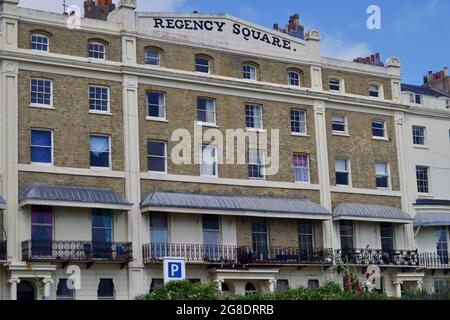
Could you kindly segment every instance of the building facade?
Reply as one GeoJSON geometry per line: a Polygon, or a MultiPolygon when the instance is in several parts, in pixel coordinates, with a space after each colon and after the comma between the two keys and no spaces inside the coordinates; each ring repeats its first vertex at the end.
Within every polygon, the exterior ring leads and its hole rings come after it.
{"type": "MultiPolygon", "coordinates": [[[[411,127],[417,125],[449,131],[449,110],[410,106],[408,93],[401,87],[400,59],[393,57],[381,66],[330,59],[320,56],[320,32],[311,29],[301,39],[226,15],[208,14],[169,14],[137,12],[135,1],[120,1],[106,20],[81,18],[21,8],[16,0],[0,0],[1,16],[0,186],[3,238],[0,248],[0,299],[132,299],[161,285],[163,277],[162,259],[169,256],[186,259],[189,280],[215,283],[224,293],[239,294],[271,291],[288,286],[317,286],[327,281],[344,282],[340,265],[346,263],[362,278],[368,264],[381,267],[375,287],[395,297],[411,288],[435,289],[434,274],[420,254],[443,252],[443,241],[427,243],[427,237],[434,236],[416,218],[420,206],[429,215],[428,204],[421,203],[424,196],[448,199],[449,183],[438,170],[448,173],[448,154],[442,154],[444,139],[419,151],[411,143],[411,127]],[[417,195],[416,166],[430,167],[434,193],[417,195]],[[74,269],[82,281],[75,291],[66,284],[74,269]],[[421,161],[421,152],[436,153],[436,163],[421,161]]],[[[449,213],[447,202],[435,209],[446,233],[449,227],[442,218],[449,213]]],[[[444,279],[448,263],[439,268],[439,279],[444,279]]]]}

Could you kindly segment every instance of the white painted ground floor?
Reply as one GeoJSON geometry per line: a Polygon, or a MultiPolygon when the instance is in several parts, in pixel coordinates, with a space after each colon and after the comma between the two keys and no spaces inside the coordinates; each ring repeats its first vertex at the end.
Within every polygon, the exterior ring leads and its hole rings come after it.
{"type": "MultiPolygon", "coordinates": [[[[137,291],[130,286],[130,269],[117,264],[95,264],[89,267],[85,264],[73,264],[79,267],[79,274],[81,287],[77,290],[70,290],[67,286],[68,272],[67,265],[57,264],[20,264],[0,267],[0,299],[4,300],[15,299],[21,300],[32,299],[41,299],[45,296],[52,300],[126,300],[135,298],[129,293],[137,291]]],[[[244,269],[218,268],[210,265],[196,264],[187,264],[186,273],[186,278],[191,281],[216,284],[225,295],[243,294],[255,292],[268,292],[287,287],[317,287],[328,281],[334,281],[343,286],[344,274],[334,267],[307,266],[303,267],[293,266],[257,266],[244,269]]],[[[404,290],[423,288],[430,292],[437,290],[448,284],[450,277],[444,270],[428,271],[424,272],[414,268],[406,269],[393,267],[381,269],[381,278],[376,281],[376,289],[386,292],[390,296],[400,296],[404,290]]],[[[147,293],[162,285],[163,281],[163,269],[162,264],[154,263],[141,268],[134,268],[142,282],[139,286],[142,293],[147,293]]],[[[365,282],[363,267],[350,267],[351,272],[365,282]]]]}

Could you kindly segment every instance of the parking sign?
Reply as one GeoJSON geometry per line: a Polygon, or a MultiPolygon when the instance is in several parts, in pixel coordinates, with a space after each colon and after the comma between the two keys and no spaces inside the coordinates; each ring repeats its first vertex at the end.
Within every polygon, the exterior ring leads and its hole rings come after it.
{"type": "Polygon", "coordinates": [[[163,270],[164,276],[164,283],[166,283],[172,281],[179,281],[184,280],[186,276],[185,269],[185,261],[184,259],[176,258],[164,258],[163,270]]]}

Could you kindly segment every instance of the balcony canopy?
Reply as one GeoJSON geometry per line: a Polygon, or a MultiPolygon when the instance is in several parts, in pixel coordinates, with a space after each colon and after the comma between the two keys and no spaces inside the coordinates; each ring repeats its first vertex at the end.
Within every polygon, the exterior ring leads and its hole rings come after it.
{"type": "Polygon", "coordinates": [[[400,209],[393,207],[378,205],[367,204],[353,203],[344,203],[338,205],[335,209],[333,213],[333,220],[356,220],[365,221],[386,222],[407,223],[411,223],[413,220],[408,213],[400,209]]]}
{"type": "Polygon", "coordinates": [[[154,190],[145,194],[141,204],[142,211],[153,211],[176,212],[206,214],[237,215],[277,217],[284,218],[299,218],[325,220],[331,219],[331,213],[325,208],[307,199],[296,199],[280,197],[258,196],[224,195],[182,192],[154,190]]]}
{"type": "Polygon", "coordinates": [[[27,188],[20,196],[20,206],[33,205],[43,205],[64,207],[97,208],[125,210],[129,210],[131,205],[125,198],[108,188],[106,188],[59,185],[45,184],[33,184],[27,188]]]}
{"type": "Polygon", "coordinates": [[[6,203],[4,199],[0,194],[0,210],[6,209],[5,208],[6,203]]]}
{"type": "Polygon", "coordinates": [[[435,212],[430,213],[426,212],[424,212],[416,214],[414,222],[414,227],[425,227],[446,226],[450,226],[450,212],[437,213],[435,212]]]}

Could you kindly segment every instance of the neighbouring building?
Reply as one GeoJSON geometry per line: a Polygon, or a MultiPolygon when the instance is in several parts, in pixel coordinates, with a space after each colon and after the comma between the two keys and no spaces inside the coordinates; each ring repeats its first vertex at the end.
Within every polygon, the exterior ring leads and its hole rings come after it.
{"type": "MultiPolygon", "coordinates": [[[[440,264],[438,273],[425,257],[447,253],[447,237],[433,238],[439,230],[448,232],[449,198],[448,160],[450,111],[441,104],[448,96],[423,87],[401,85],[400,59],[393,57],[382,63],[377,55],[372,64],[323,58],[320,53],[320,32],[314,29],[304,33],[297,16],[291,17],[292,30],[279,32],[228,15],[192,13],[153,13],[136,11],[136,1],[119,1],[107,16],[91,16],[92,10],[77,22],[75,17],[22,8],[17,0],[0,0],[0,99],[0,203],[2,234],[0,255],[0,299],[132,299],[163,284],[163,257],[186,258],[188,280],[215,283],[225,294],[263,292],[298,286],[316,287],[327,281],[343,282],[342,262],[363,278],[367,265],[379,265],[382,276],[375,280],[376,289],[398,297],[406,290],[425,287],[429,291],[440,289],[450,265],[440,264]],[[74,291],[68,283],[73,271],[80,270],[81,287],[74,291]],[[426,146],[421,148],[411,142],[422,139],[415,126],[426,127],[426,146]],[[289,35],[293,29],[304,34],[304,38],[289,35]],[[254,142],[254,136],[267,140],[268,144],[254,142]],[[245,160],[228,162],[228,155],[245,160]],[[421,95],[424,103],[417,105],[417,95],[421,95]],[[244,144],[235,137],[244,134],[244,144]]],[[[89,8],[112,6],[111,1],[85,1],[89,8]]]]}

